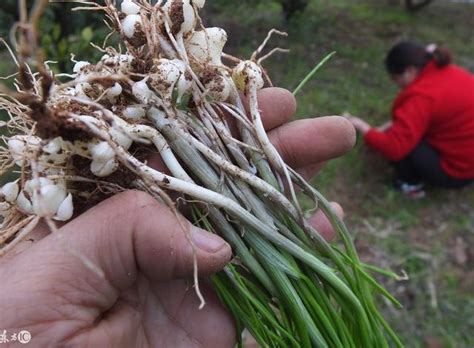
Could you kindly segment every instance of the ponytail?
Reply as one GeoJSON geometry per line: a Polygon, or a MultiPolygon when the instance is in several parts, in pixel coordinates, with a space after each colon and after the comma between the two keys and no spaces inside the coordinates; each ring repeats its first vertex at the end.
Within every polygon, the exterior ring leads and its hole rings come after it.
{"type": "Polygon", "coordinates": [[[439,68],[442,68],[452,63],[452,61],[453,61],[451,52],[447,49],[442,47],[436,47],[433,51],[428,53],[430,58],[432,59],[439,68]]]}
{"type": "Polygon", "coordinates": [[[432,44],[425,48],[424,46],[410,41],[405,41],[398,44],[391,49],[386,58],[385,63],[387,69],[390,74],[400,74],[410,67],[415,67],[421,70],[423,68],[432,60],[440,69],[448,65],[452,62],[452,56],[449,50],[432,44]]]}

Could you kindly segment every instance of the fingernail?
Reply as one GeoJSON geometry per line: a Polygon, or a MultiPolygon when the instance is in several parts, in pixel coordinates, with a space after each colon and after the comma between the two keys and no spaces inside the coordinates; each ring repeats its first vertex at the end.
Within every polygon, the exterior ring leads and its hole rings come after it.
{"type": "Polygon", "coordinates": [[[227,245],[227,243],[223,239],[216,235],[203,230],[198,228],[191,228],[191,236],[196,247],[204,251],[211,253],[215,253],[219,251],[227,245]]]}

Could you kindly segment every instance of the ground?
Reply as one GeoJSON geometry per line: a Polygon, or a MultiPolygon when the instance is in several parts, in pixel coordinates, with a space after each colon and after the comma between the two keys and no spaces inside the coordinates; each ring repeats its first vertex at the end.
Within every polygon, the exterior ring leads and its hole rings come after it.
{"type": "MultiPolygon", "coordinates": [[[[410,280],[396,281],[378,277],[405,306],[401,311],[385,305],[386,316],[402,337],[407,347],[446,347],[465,348],[474,347],[474,230],[474,186],[459,191],[429,190],[426,199],[411,201],[390,188],[390,168],[374,154],[366,149],[360,141],[355,149],[342,158],[331,162],[313,182],[328,198],[339,202],[345,207],[347,224],[353,234],[363,259],[376,265],[400,273],[406,272],[410,280]]],[[[474,72],[474,41],[471,34],[474,23],[474,4],[438,0],[431,6],[416,14],[407,14],[401,5],[388,5],[389,1],[375,0],[312,0],[306,12],[285,23],[277,4],[242,2],[226,10],[218,7],[221,0],[215,0],[216,8],[207,18],[206,23],[226,28],[231,39],[228,50],[234,55],[247,56],[262,40],[267,30],[273,27],[286,30],[290,39],[279,39],[272,42],[291,49],[291,53],[270,58],[265,65],[276,85],[293,89],[318,61],[332,51],[338,52],[297,97],[299,105],[298,117],[312,117],[341,114],[345,112],[360,116],[375,124],[382,123],[389,118],[390,104],[397,91],[384,71],[383,60],[388,49],[401,38],[410,38],[425,43],[435,42],[444,44],[454,51],[456,62],[474,72]]],[[[0,62],[0,72],[7,70],[3,58],[0,62]]]]}

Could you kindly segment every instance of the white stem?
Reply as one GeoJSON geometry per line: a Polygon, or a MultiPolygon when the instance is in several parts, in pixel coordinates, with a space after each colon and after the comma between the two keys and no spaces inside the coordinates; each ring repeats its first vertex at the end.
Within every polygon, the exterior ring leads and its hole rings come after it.
{"type": "Polygon", "coordinates": [[[299,215],[298,211],[280,192],[260,178],[245,171],[229,162],[223,158],[193,137],[172,124],[172,120],[164,118],[161,112],[153,108],[149,111],[149,115],[155,123],[158,129],[165,127],[172,127],[179,137],[185,139],[206,157],[226,172],[237,177],[269,197],[267,198],[277,203],[281,206],[294,217],[298,217],[299,215]]]}
{"type": "Polygon", "coordinates": [[[31,216],[29,221],[27,225],[20,230],[14,240],[7,244],[7,245],[0,249],[0,257],[4,255],[11,250],[30,234],[37,225],[41,218],[37,216],[31,216]]]}
{"type": "Polygon", "coordinates": [[[257,95],[257,89],[255,85],[250,85],[248,95],[250,112],[257,138],[259,141],[268,159],[276,169],[283,173],[286,179],[291,196],[295,205],[300,212],[299,204],[289,172],[286,165],[278,152],[270,141],[264,127],[259,110],[257,95]]]}

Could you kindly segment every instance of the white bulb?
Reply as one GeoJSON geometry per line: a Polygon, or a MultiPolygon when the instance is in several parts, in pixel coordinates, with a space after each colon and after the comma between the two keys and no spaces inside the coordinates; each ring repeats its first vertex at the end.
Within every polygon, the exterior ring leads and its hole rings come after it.
{"type": "Polygon", "coordinates": [[[122,87],[117,81],[112,87],[108,89],[106,95],[108,99],[114,99],[114,98],[119,96],[122,92],[122,87]]]}
{"type": "Polygon", "coordinates": [[[134,84],[132,88],[132,93],[138,100],[144,104],[148,104],[149,99],[152,97],[153,93],[149,88],[147,84],[149,77],[145,77],[144,79],[135,83],[134,84]]]}
{"type": "Polygon", "coordinates": [[[185,34],[192,31],[195,28],[196,24],[196,16],[193,8],[189,0],[183,0],[183,14],[184,20],[182,24],[181,23],[181,28],[180,33],[185,34]]]}
{"type": "Polygon", "coordinates": [[[83,68],[89,65],[91,65],[92,64],[86,61],[79,61],[74,65],[73,70],[73,72],[76,73],[80,73],[83,68]]]}
{"type": "Polygon", "coordinates": [[[215,72],[215,75],[205,83],[204,87],[205,87],[207,92],[213,100],[218,101],[225,101],[229,98],[231,91],[231,85],[228,79],[221,75],[215,72]]]}
{"type": "Polygon", "coordinates": [[[74,212],[73,205],[73,201],[71,193],[69,193],[65,199],[62,202],[58,208],[55,216],[54,217],[55,220],[62,221],[66,221],[70,219],[73,215],[73,210],[74,212]]]}
{"type": "Polygon", "coordinates": [[[12,137],[8,140],[8,144],[9,150],[14,160],[17,165],[21,166],[27,154],[38,150],[41,140],[40,138],[33,136],[17,135],[12,137]]]}
{"type": "Polygon", "coordinates": [[[25,143],[21,140],[12,138],[8,140],[8,142],[9,150],[13,157],[16,161],[23,157],[25,148],[25,143]]]}
{"type": "Polygon", "coordinates": [[[91,164],[90,168],[92,173],[98,177],[105,177],[109,175],[110,175],[116,171],[118,167],[118,162],[114,159],[112,159],[106,162],[101,161],[97,161],[95,160],[91,162],[91,164]]]}
{"type": "Polygon", "coordinates": [[[9,202],[13,202],[16,200],[19,193],[19,186],[17,181],[16,181],[5,184],[0,191],[3,196],[4,196],[5,200],[9,202]]]}
{"type": "Polygon", "coordinates": [[[57,137],[50,141],[44,146],[43,147],[43,151],[49,154],[54,154],[58,153],[61,149],[62,145],[62,139],[61,137],[57,137]]]}
{"type": "Polygon", "coordinates": [[[131,105],[133,106],[129,106],[122,112],[122,116],[127,119],[133,120],[137,120],[141,119],[146,116],[145,115],[145,110],[142,106],[138,105],[131,105]]]}
{"type": "Polygon", "coordinates": [[[118,71],[124,73],[124,74],[128,74],[130,69],[131,69],[131,63],[133,62],[134,58],[133,56],[125,54],[123,54],[116,57],[118,67],[118,71]]]}
{"type": "Polygon", "coordinates": [[[50,185],[54,184],[53,183],[51,180],[43,177],[41,177],[37,179],[32,179],[25,182],[24,189],[25,191],[31,195],[33,194],[35,188],[38,187],[50,185]]]}
{"type": "MultiPolygon", "coordinates": [[[[163,10],[167,11],[170,19],[173,20],[173,19],[182,20],[178,33],[181,34],[185,34],[193,30],[196,24],[196,17],[193,6],[191,5],[190,0],[169,0],[162,6],[163,10]],[[182,11],[182,13],[174,13],[174,11],[182,11]],[[173,6],[176,4],[178,6],[173,6]]],[[[170,25],[173,26],[174,22],[170,25]]]]}
{"type": "Polygon", "coordinates": [[[238,89],[245,92],[248,88],[253,87],[257,89],[257,90],[263,88],[264,84],[263,74],[261,68],[255,63],[251,61],[242,61],[234,68],[232,77],[238,89]]]}
{"type": "Polygon", "coordinates": [[[39,192],[36,190],[34,190],[32,204],[34,213],[38,216],[51,217],[55,215],[60,205],[66,196],[66,192],[61,185],[57,185],[51,182],[51,183],[44,185],[40,185],[39,192]]]}
{"type": "Polygon", "coordinates": [[[205,0],[193,0],[193,2],[192,2],[196,7],[200,9],[204,7],[205,3],[205,0]]]}
{"type": "Polygon", "coordinates": [[[82,83],[78,83],[75,88],[75,95],[81,97],[86,98],[84,99],[90,100],[90,99],[87,93],[91,93],[92,89],[93,91],[91,84],[87,82],[80,82],[82,83]]]}
{"type": "Polygon", "coordinates": [[[171,98],[173,90],[181,75],[181,71],[171,60],[165,59],[161,59],[156,62],[155,67],[156,71],[151,78],[150,85],[164,98],[171,98]]]}
{"type": "Polygon", "coordinates": [[[123,148],[126,150],[128,150],[132,144],[133,140],[125,134],[120,130],[119,129],[111,128],[110,130],[110,134],[113,140],[123,148]]]}
{"type": "Polygon", "coordinates": [[[131,63],[133,60],[134,59],[132,55],[126,54],[122,54],[118,56],[118,59],[119,63],[131,63]]]}
{"type": "Polygon", "coordinates": [[[89,150],[94,160],[104,162],[108,161],[113,158],[115,157],[115,155],[114,151],[110,145],[107,142],[103,141],[95,144],[93,143],[89,144],[89,150]]]}
{"type": "Polygon", "coordinates": [[[130,0],[123,0],[122,4],[121,5],[121,11],[127,15],[138,14],[140,10],[140,7],[136,4],[134,3],[130,0]]]}
{"type": "Polygon", "coordinates": [[[122,22],[122,26],[124,33],[127,38],[133,38],[137,29],[141,31],[142,25],[142,21],[140,16],[136,14],[131,14],[133,15],[127,15],[123,21],[122,22]]]}
{"type": "Polygon", "coordinates": [[[46,144],[43,148],[43,153],[39,160],[44,163],[58,165],[65,164],[68,158],[68,150],[67,145],[61,137],[57,137],[46,144]]]}
{"type": "Polygon", "coordinates": [[[11,205],[9,203],[5,202],[0,202],[0,217],[1,217],[5,218],[9,216],[11,211],[11,205]]]}
{"type": "Polygon", "coordinates": [[[171,60],[178,68],[181,73],[180,77],[176,85],[176,88],[178,93],[177,102],[179,103],[184,95],[185,94],[190,92],[192,88],[192,78],[191,76],[186,74],[186,66],[184,62],[178,59],[171,60]]]}
{"type": "Polygon", "coordinates": [[[179,70],[183,75],[186,71],[186,65],[182,60],[178,59],[174,59],[170,61],[179,69],[179,70]]]}
{"type": "Polygon", "coordinates": [[[26,199],[26,195],[21,191],[18,196],[17,199],[17,205],[18,207],[23,213],[28,214],[33,214],[33,210],[31,201],[27,198],[26,199]]]}
{"type": "Polygon", "coordinates": [[[226,31],[220,28],[214,27],[212,28],[206,28],[205,30],[195,31],[186,42],[186,47],[189,54],[202,63],[209,63],[218,66],[222,66],[221,58],[223,49],[227,41],[227,36],[226,31]]]}

